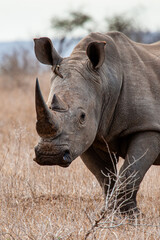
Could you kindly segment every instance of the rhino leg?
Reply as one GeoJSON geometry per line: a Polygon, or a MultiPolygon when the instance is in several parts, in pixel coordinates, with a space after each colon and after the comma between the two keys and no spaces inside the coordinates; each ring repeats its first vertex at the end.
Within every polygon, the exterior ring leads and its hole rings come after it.
{"type": "Polygon", "coordinates": [[[111,156],[106,152],[100,151],[102,150],[95,149],[91,146],[85,153],[83,153],[81,157],[84,163],[87,167],[93,174],[97,179],[103,191],[105,197],[111,191],[114,185],[116,178],[117,169],[116,168],[116,160],[114,163],[114,156],[111,162],[111,156]]]}
{"type": "Polygon", "coordinates": [[[123,189],[122,190],[118,197],[119,201],[121,212],[136,213],[140,211],[137,207],[136,196],[141,182],[145,174],[152,164],[154,163],[158,156],[160,152],[160,134],[156,132],[142,132],[132,136],[124,163],[121,168],[120,170],[120,174],[121,178],[120,181],[124,183],[123,189]]]}

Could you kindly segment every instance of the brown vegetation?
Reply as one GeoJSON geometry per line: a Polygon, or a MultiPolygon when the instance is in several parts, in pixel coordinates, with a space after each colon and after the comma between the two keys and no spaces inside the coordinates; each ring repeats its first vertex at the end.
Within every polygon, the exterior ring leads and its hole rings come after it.
{"type": "MultiPolygon", "coordinates": [[[[1,147],[0,152],[0,240],[26,240],[30,239],[35,240],[51,240],[100,239],[116,239],[120,240],[129,239],[139,240],[146,239],[160,239],[160,177],[160,167],[152,167],[147,174],[141,186],[138,196],[138,203],[145,216],[141,216],[139,220],[132,220],[126,219],[115,214],[113,210],[109,211],[102,219],[99,214],[103,204],[103,197],[99,186],[96,180],[83,164],[80,158],[74,161],[69,168],[65,169],[58,167],[40,167],[33,161],[34,153],[33,149],[38,139],[35,129],[34,90],[35,76],[26,77],[22,78],[29,83],[22,88],[14,87],[11,89],[5,87],[3,83],[4,79],[1,75],[0,83],[1,87],[0,92],[1,99],[0,104],[0,143],[1,147]]],[[[50,75],[39,76],[42,90],[46,100],[49,88],[49,81],[50,75]]]]}

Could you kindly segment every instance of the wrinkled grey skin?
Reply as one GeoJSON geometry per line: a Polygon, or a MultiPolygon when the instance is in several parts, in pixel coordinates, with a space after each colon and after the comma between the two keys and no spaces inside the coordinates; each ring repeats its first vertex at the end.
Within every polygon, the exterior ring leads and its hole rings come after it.
{"type": "MultiPolygon", "coordinates": [[[[36,156],[35,161],[41,165],[58,165],[66,167],[76,158],[80,156],[87,167],[94,174],[106,195],[109,187],[106,183],[110,183],[110,192],[114,185],[116,169],[116,158],[122,157],[124,162],[120,170],[123,176],[121,180],[124,181],[135,172],[136,174],[132,182],[128,181],[124,185],[124,192],[119,194],[119,200],[118,205],[125,201],[125,205],[121,207],[121,211],[134,212],[138,212],[136,196],[140,184],[145,174],[152,164],[160,165],[160,61],[159,57],[160,53],[160,43],[145,45],[133,42],[124,35],[117,32],[112,32],[107,34],[93,33],[82,39],[74,49],[70,57],[62,59],[53,47],[51,41],[46,38],[35,39],[35,52],[38,59],[42,63],[51,65],[54,73],[51,82],[51,89],[47,103],[48,109],[45,111],[37,99],[37,131],[41,138],[35,149],[36,156]],[[40,113],[48,111],[51,116],[46,116],[40,113]],[[117,155],[111,159],[111,155],[117,155]]],[[[36,98],[40,97],[38,81],[36,91],[36,98]]]]}

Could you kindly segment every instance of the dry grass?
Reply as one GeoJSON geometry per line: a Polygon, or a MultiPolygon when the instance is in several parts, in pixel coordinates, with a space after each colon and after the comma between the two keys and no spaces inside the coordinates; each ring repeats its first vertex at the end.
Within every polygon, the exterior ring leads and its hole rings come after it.
{"type": "MultiPolygon", "coordinates": [[[[95,179],[79,159],[72,163],[70,167],[66,169],[58,167],[41,167],[32,161],[34,154],[33,148],[38,139],[35,129],[34,90],[35,77],[28,79],[30,82],[25,90],[17,88],[9,89],[1,88],[0,93],[1,98],[0,105],[0,142],[1,146],[0,155],[0,240],[24,240],[28,239],[37,240],[58,240],[62,239],[66,240],[85,239],[121,239],[135,239],[139,240],[146,239],[160,239],[160,176],[160,168],[156,167],[152,167],[147,174],[141,186],[138,196],[138,203],[146,217],[140,217],[139,221],[131,221],[111,214],[102,219],[98,215],[103,204],[103,200],[100,187],[95,179]],[[90,231],[87,238],[86,234],[90,231]]],[[[40,78],[43,93],[47,96],[49,84],[49,76],[44,76],[40,78]]],[[[0,79],[1,83],[4,79],[0,79]]]]}

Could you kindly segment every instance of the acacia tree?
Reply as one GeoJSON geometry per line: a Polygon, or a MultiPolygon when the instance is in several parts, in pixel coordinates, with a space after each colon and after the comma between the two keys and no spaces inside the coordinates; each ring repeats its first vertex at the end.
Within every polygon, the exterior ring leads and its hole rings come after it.
{"type": "Polygon", "coordinates": [[[117,31],[122,32],[126,34],[128,34],[135,29],[135,24],[134,20],[130,18],[126,18],[125,16],[120,15],[116,15],[114,16],[106,19],[108,26],[108,30],[111,31],[117,31]]]}
{"type": "MultiPolygon", "coordinates": [[[[60,39],[59,49],[58,50],[60,54],[62,53],[64,46],[65,41],[67,36],[70,36],[76,30],[81,29],[82,31],[82,28],[88,31],[87,32],[91,31],[90,30],[87,26],[86,24],[93,21],[91,16],[81,12],[77,11],[71,11],[70,13],[69,11],[69,16],[66,18],[58,18],[56,17],[51,19],[51,27],[57,31],[60,31],[61,38],[60,39]]],[[[71,42],[68,43],[68,44],[69,45],[71,42]]]]}
{"type": "MultiPolygon", "coordinates": [[[[58,51],[61,55],[62,51],[63,53],[64,47],[67,47],[71,44],[72,40],[71,38],[67,43],[66,39],[67,37],[71,37],[76,31],[81,30],[80,33],[84,32],[84,31],[88,33],[92,31],[100,31],[99,26],[99,24],[95,24],[94,25],[95,21],[90,15],[83,13],[79,11],[70,11],[67,18],[66,16],[65,18],[59,17],[60,18],[55,17],[51,19],[51,27],[58,32],[61,37],[60,36],[60,41],[58,51]],[[96,25],[96,30],[95,28],[96,25]]],[[[135,18],[131,17],[127,17],[126,14],[118,14],[108,18],[104,18],[104,22],[106,22],[106,31],[117,31],[121,32],[125,34],[130,38],[134,40],[139,42],[143,42],[144,33],[145,32],[141,30],[136,21],[135,18]]]]}
{"type": "Polygon", "coordinates": [[[107,27],[108,31],[118,31],[123,33],[133,40],[135,41],[142,42],[143,42],[144,33],[133,17],[127,17],[127,16],[123,14],[124,15],[117,15],[113,16],[110,18],[106,18],[105,20],[107,24],[107,27]]]}

